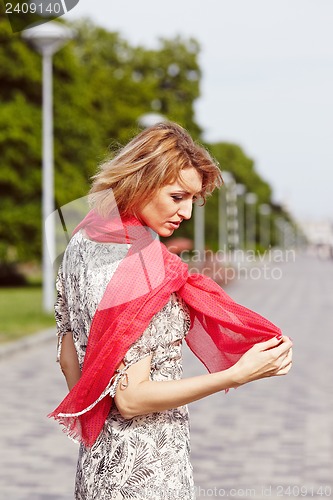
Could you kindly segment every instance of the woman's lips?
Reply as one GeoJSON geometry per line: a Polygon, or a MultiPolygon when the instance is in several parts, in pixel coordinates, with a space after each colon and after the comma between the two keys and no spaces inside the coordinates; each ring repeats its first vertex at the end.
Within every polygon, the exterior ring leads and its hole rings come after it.
{"type": "Polygon", "coordinates": [[[168,221],[168,222],[172,227],[174,229],[178,229],[180,225],[181,222],[180,221],[176,222],[168,221]]]}

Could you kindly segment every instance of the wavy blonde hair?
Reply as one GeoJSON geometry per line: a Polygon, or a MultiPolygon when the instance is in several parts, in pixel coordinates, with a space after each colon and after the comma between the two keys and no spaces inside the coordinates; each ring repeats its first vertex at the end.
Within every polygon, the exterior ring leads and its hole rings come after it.
{"type": "Polygon", "coordinates": [[[114,158],[105,161],[101,164],[97,173],[92,177],[93,181],[89,194],[90,205],[100,214],[105,217],[112,211],[115,199],[120,214],[125,215],[135,214],[136,209],[149,203],[160,188],[177,180],[181,181],[181,171],[186,168],[196,168],[202,179],[202,186],[201,197],[204,204],[207,196],[211,194],[216,187],[220,187],[223,183],[221,172],[217,164],[204,147],[195,143],[185,129],[172,122],[163,122],[143,130],[118,152],[114,158]],[[109,196],[111,189],[113,196],[109,196]]]}

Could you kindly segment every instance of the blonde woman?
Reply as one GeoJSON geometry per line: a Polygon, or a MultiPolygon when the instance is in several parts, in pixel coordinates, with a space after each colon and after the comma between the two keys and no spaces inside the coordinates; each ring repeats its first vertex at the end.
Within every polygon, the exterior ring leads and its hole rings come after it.
{"type": "Polygon", "coordinates": [[[194,142],[184,129],[173,123],[162,123],[142,131],[111,160],[105,162],[93,179],[90,195],[92,210],[76,229],[64,255],[57,279],[58,296],[55,308],[59,340],[58,356],[70,392],[51,415],[66,427],[68,434],[80,443],[74,498],[82,500],[137,499],[174,499],[193,500],[195,495],[190,458],[188,403],[262,378],[287,374],[292,364],[292,342],[266,319],[236,303],[213,280],[198,274],[189,275],[187,267],[176,255],[170,253],[157,237],[170,237],[183,221],[190,219],[194,201],[203,200],[222,184],[221,172],[206,150],[194,142]],[[205,365],[210,373],[183,380],[181,348],[184,340],[205,365]]]}

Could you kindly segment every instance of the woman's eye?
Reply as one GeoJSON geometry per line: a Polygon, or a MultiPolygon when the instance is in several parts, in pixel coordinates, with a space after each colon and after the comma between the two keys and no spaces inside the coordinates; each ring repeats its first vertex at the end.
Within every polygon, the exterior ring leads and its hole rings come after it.
{"type": "Polygon", "coordinates": [[[183,199],[182,196],[172,195],[172,198],[176,201],[181,201],[183,199]]]}

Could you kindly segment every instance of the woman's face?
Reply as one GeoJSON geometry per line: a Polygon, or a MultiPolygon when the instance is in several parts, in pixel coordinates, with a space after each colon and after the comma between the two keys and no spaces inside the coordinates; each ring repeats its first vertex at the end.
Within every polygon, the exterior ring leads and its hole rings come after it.
{"type": "Polygon", "coordinates": [[[181,175],[185,188],[178,180],[171,184],[168,184],[159,189],[153,199],[148,203],[136,211],[136,215],[141,222],[155,231],[160,237],[167,237],[173,234],[174,231],[179,228],[180,223],[184,220],[191,219],[193,201],[199,196],[202,188],[202,180],[200,175],[194,167],[182,169],[181,175]]]}

